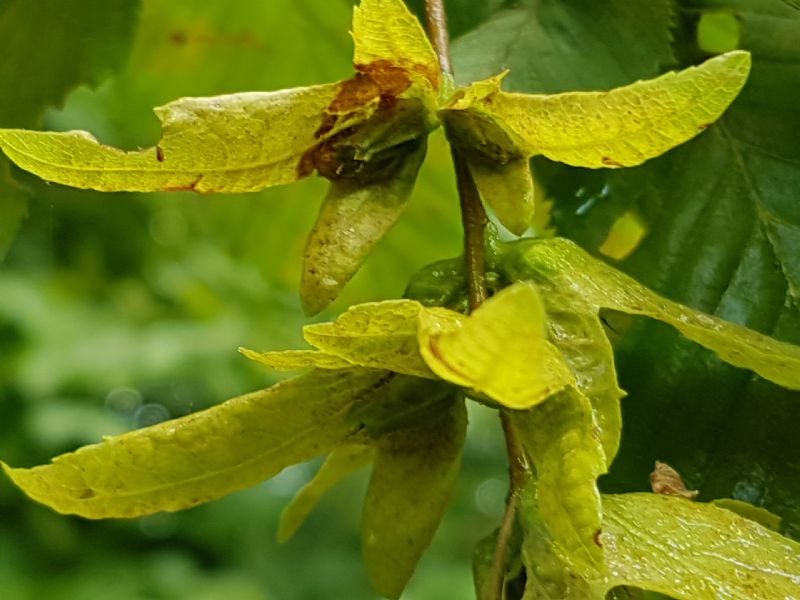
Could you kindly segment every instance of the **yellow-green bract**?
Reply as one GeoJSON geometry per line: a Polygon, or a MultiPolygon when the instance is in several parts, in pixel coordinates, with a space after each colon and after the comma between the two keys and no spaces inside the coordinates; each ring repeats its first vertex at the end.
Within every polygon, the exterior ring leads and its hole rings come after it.
{"type": "Polygon", "coordinates": [[[27,469],[3,467],[12,480],[34,499],[62,513],[77,514],[88,518],[133,517],[156,512],[182,510],[220,497],[272,477],[289,465],[305,461],[334,448],[359,431],[361,422],[350,414],[360,406],[371,401],[390,377],[386,372],[361,369],[348,369],[337,371],[316,371],[265,390],[238,397],[210,409],[115,437],[55,458],[51,464],[27,469]]]}
{"type": "Polygon", "coordinates": [[[661,154],[695,136],[716,120],[736,97],[747,79],[751,61],[748,52],[734,51],[709,60],[701,65],[605,92],[577,92],[548,95],[509,93],[499,90],[504,74],[459,90],[441,112],[450,140],[464,151],[482,194],[492,205],[501,221],[513,232],[520,233],[526,229],[533,213],[533,189],[528,170],[528,159],[534,155],[543,155],[555,161],[590,168],[634,166],[661,154]]]}
{"type": "Polygon", "coordinates": [[[421,26],[401,0],[362,0],[354,12],[353,29],[355,77],[341,82],[270,92],[251,92],[204,98],[182,98],[154,110],[162,125],[162,139],[152,148],[127,152],[101,144],[87,132],[40,132],[16,129],[0,130],[0,149],[19,166],[47,180],[71,186],[106,191],[190,190],[200,192],[249,192],[296,181],[315,172],[331,181],[331,188],[306,245],[301,288],[304,309],[313,315],[334,300],[373,248],[399,218],[408,199],[425,152],[427,135],[444,121],[450,139],[466,157],[483,196],[510,231],[522,234],[531,223],[534,206],[529,157],[537,153],[572,165],[614,167],[638,164],[691,138],[718,118],[741,89],[749,69],[749,54],[739,51],[728,53],[696,67],[606,92],[567,93],[545,96],[501,92],[500,76],[448,93],[436,55],[421,26]]]}
{"type": "Polygon", "coordinates": [[[429,309],[422,312],[420,324],[419,349],[428,366],[442,379],[483,394],[501,405],[515,409],[525,409],[540,403],[574,382],[574,377],[560,353],[547,337],[544,308],[536,288],[528,283],[519,283],[504,289],[488,300],[468,317],[441,319],[440,314],[429,309]]]}
{"type": "Polygon", "coordinates": [[[629,586],[659,592],[680,600],[747,600],[797,597],[800,593],[800,545],[752,521],[727,510],[677,497],[641,493],[602,496],[603,531],[599,538],[608,567],[595,577],[579,577],[570,567],[543,527],[535,502],[535,483],[527,487],[521,515],[523,534],[523,559],[528,570],[524,600],[603,600],[610,589],[619,586],[629,586]]]}
{"type": "Polygon", "coordinates": [[[531,410],[511,413],[510,417],[523,447],[535,469],[537,480],[537,502],[543,524],[571,571],[583,578],[595,577],[605,571],[605,556],[597,539],[602,528],[602,509],[596,479],[607,471],[606,457],[599,441],[591,402],[575,388],[569,388],[531,410]]]}
{"type": "Polygon", "coordinates": [[[578,312],[588,304],[596,315],[601,307],[660,320],[676,328],[689,339],[712,350],[723,360],[735,366],[751,370],[765,378],[789,389],[800,389],[800,347],[778,341],[762,334],[668,300],[654,293],[630,277],[595,259],[571,241],[561,238],[549,240],[531,240],[520,242],[511,249],[506,257],[504,269],[512,280],[531,280],[536,282],[546,294],[548,289],[567,290],[582,299],[575,305],[578,312]]]}

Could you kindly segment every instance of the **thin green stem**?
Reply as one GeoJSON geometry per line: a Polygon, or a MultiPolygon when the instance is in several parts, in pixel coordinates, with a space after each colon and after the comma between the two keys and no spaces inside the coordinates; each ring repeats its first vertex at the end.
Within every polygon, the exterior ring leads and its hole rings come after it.
{"type": "MultiPolygon", "coordinates": [[[[461,210],[466,265],[467,269],[470,313],[478,308],[487,298],[485,267],[485,230],[488,220],[478,190],[466,159],[456,148],[451,146],[451,151],[455,172],[461,210]]],[[[510,541],[513,533],[519,497],[527,468],[525,458],[508,414],[501,409],[500,414],[509,460],[510,488],[486,586],[481,595],[481,600],[503,600],[506,568],[510,541]]],[[[444,74],[453,75],[444,0],[425,0],[428,32],[444,74]]]]}

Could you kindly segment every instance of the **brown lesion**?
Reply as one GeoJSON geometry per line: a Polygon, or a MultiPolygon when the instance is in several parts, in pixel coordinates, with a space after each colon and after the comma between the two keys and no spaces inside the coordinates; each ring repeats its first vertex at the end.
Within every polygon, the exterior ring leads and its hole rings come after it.
{"type": "Polygon", "coordinates": [[[84,500],[88,500],[93,498],[98,494],[95,490],[91,488],[87,488],[83,490],[78,494],[79,499],[84,500]]]}
{"type": "Polygon", "coordinates": [[[357,174],[363,163],[354,160],[355,149],[346,142],[367,122],[332,133],[343,118],[352,114],[377,100],[376,115],[370,118],[383,118],[397,107],[399,96],[412,85],[412,79],[408,71],[404,68],[385,60],[380,60],[364,65],[355,65],[356,73],[354,77],[341,83],[339,91],[323,112],[320,124],[313,136],[320,141],[302,155],[297,165],[296,173],[298,178],[308,177],[316,170],[321,176],[334,181],[357,174]]]}
{"type": "Polygon", "coordinates": [[[194,192],[202,180],[204,176],[202,174],[197,176],[197,178],[188,185],[181,186],[177,186],[164,188],[163,192],[164,191],[172,192],[177,191],[190,191],[194,192]]]}
{"type": "Polygon", "coordinates": [[[602,164],[607,167],[618,168],[624,167],[624,165],[612,158],[604,155],[601,159],[602,164]]]}
{"type": "Polygon", "coordinates": [[[388,95],[397,97],[410,87],[411,83],[411,79],[407,70],[388,61],[384,60],[380,60],[364,65],[354,65],[357,73],[370,78],[378,86],[381,95],[388,95]]]}
{"type": "Polygon", "coordinates": [[[326,109],[326,114],[344,114],[362,107],[377,98],[396,98],[411,86],[412,81],[406,70],[387,61],[376,61],[367,65],[356,65],[356,75],[350,79],[343,82],[338,93],[326,109]]]}
{"type": "Polygon", "coordinates": [[[323,114],[323,118],[322,123],[314,133],[315,139],[319,139],[332,130],[335,126],[338,120],[337,115],[331,114],[327,112],[323,114]]]}
{"type": "Polygon", "coordinates": [[[598,529],[594,532],[593,537],[593,541],[596,546],[601,548],[603,547],[602,540],[602,529],[598,529]]]}
{"type": "Polygon", "coordinates": [[[304,153],[301,157],[296,170],[297,178],[301,179],[312,175],[316,167],[314,163],[317,145],[310,150],[304,153]]]}

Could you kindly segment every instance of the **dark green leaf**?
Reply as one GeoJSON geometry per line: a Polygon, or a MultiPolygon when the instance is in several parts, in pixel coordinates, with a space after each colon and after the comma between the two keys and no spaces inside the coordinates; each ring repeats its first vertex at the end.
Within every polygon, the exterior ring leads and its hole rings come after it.
{"type": "Polygon", "coordinates": [[[672,3],[666,0],[633,3],[623,0],[615,0],[599,3],[583,0],[567,2],[556,0],[522,0],[513,7],[497,12],[475,29],[454,42],[453,55],[457,81],[465,83],[494,76],[506,69],[512,70],[506,81],[511,91],[554,93],[579,90],[603,90],[624,85],[656,75],[673,63],[670,31],[672,3]]]}
{"type": "MultiPolygon", "coordinates": [[[[457,37],[474,28],[486,20],[499,9],[513,4],[514,0],[447,0],[446,5],[449,32],[452,37],[457,37]]],[[[421,20],[425,20],[425,0],[408,0],[407,4],[418,16],[421,20]]]]}
{"type": "MultiPolygon", "coordinates": [[[[611,173],[562,172],[557,185],[548,187],[557,200],[556,223],[561,231],[594,250],[601,244],[615,217],[631,207],[646,218],[650,232],[637,250],[619,266],[646,285],[670,298],[787,341],[800,343],[800,214],[796,191],[800,183],[800,60],[800,13],[777,1],[697,0],[684,2],[685,19],[690,26],[710,11],[727,11],[741,23],[740,47],[752,51],[753,65],[750,80],[727,114],[698,139],[642,167],[611,173]]],[[[716,357],[684,341],[663,326],[637,324],[617,347],[621,383],[631,395],[623,406],[625,426],[622,452],[609,477],[608,487],[615,490],[644,489],[653,460],[666,460],[684,476],[690,488],[701,490],[701,498],[730,497],[761,505],[782,517],[789,534],[800,537],[800,464],[785,457],[800,454],[800,422],[796,417],[799,396],[722,364],[716,357]]],[[[697,56],[697,47],[683,43],[681,55],[697,56]]]]}

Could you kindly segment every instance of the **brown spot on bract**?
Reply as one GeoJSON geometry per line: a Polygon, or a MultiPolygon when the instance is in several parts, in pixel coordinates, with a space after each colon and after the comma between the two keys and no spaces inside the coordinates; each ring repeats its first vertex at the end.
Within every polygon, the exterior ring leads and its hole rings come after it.
{"type": "Polygon", "coordinates": [[[169,41],[174,44],[179,45],[184,45],[188,42],[187,35],[184,31],[173,31],[169,36],[169,41]]]}
{"type": "Polygon", "coordinates": [[[323,114],[323,119],[321,124],[318,128],[314,133],[314,137],[317,139],[321,137],[332,130],[335,126],[338,120],[338,116],[334,114],[326,113],[323,114]]]}
{"type": "Polygon", "coordinates": [[[382,94],[380,98],[379,109],[383,111],[388,111],[392,109],[396,105],[398,101],[396,97],[392,95],[388,94],[382,94]]]}
{"type": "Polygon", "coordinates": [[[351,111],[365,105],[376,98],[381,97],[383,103],[385,97],[397,97],[411,85],[411,80],[406,70],[387,61],[376,61],[366,65],[355,65],[356,75],[352,78],[343,82],[337,95],[326,109],[327,113],[343,113],[351,111]]]}
{"type": "Polygon", "coordinates": [[[341,83],[341,87],[337,95],[331,102],[326,110],[329,113],[346,113],[362,106],[381,95],[381,90],[377,83],[368,75],[358,73],[352,78],[341,83]]]}
{"type": "MultiPolygon", "coordinates": [[[[323,138],[335,128],[341,116],[355,111],[379,98],[378,111],[390,111],[397,103],[397,97],[411,85],[411,80],[406,70],[387,61],[376,61],[366,65],[355,65],[357,73],[354,77],[341,83],[338,92],[323,113],[321,122],[314,134],[315,139],[323,138]]],[[[315,170],[322,176],[334,181],[343,177],[343,163],[347,159],[337,155],[336,146],[355,132],[355,127],[349,127],[325,139],[302,155],[296,167],[297,178],[301,178],[311,175],[315,170]]]]}
{"type": "Polygon", "coordinates": [[[330,180],[335,180],[339,179],[339,168],[341,163],[337,157],[335,148],[332,141],[326,141],[316,147],[312,155],[313,165],[320,175],[330,180]]]}
{"type": "Polygon", "coordinates": [[[440,87],[441,82],[440,79],[441,75],[438,69],[433,69],[427,66],[419,64],[415,64],[410,68],[414,71],[422,75],[429,80],[437,91],[440,87]]]}
{"type": "Polygon", "coordinates": [[[593,537],[594,544],[601,548],[603,547],[602,545],[602,541],[601,537],[602,535],[602,530],[599,529],[594,532],[593,537]]]}
{"type": "Polygon", "coordinates": [[[380,89],[382,94],[386,94],[397,97],[411,85],[411,80],[406,69],[393,64],[388,61],[377,61],[364,65],[355,65],[357,72],[367,75],[377,84],[380,89]]]}
{"type": "Polygon", "coordinates": [[[156,146],[156,157],[158,162],[162,162],[165,160],[164,153],[161,147],[160,146],[156,146]]]}
{"type": "Polygon", "coordinates": [[[197,187],[203,179],[203,175],[201,173],[194,181],[187,185],[183,186],[167,187],[163,190],[169,192],[182,191],[197,191],[197,187]]]}
{"type": "Polygon", "coordinates": [[[612,158],[610,157],[605,157],[605,156],[601,158],[601,160],[602,164],[609,167],[622,167],[625,165],[623,165],[612,158]]]}
{"type": "Polygon", "coordinates": [[[79,497],[81,499],[90,499],[96,496],[96,491],[90,488],[88,488],[80,492],[79,497]]]}
{"type": "Polygon", "coordinates": [[[708,129],[712,124],[713,123],[705,123],[707,124],[702,124],[698,126],[698,129],[701,131],[708,129]]]}
{"type": "Polygon", "coordinates": [[[304,153],[299,160],[296,170],[297,178],[301,179],[311,175],[313,173],[315,168],[314,163],[314,155],[318,147],[314,147],[304,153]]]}

